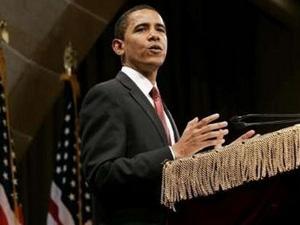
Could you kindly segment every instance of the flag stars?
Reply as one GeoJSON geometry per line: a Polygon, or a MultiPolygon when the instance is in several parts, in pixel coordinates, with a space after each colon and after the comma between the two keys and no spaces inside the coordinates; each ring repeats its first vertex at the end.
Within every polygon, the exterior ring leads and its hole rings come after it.
{"type": "Polygon", "coordinates": [[[64,133],[66,135],[68,135],[70,133],[70,129],[69,128],[65,128],[64,133]]]}
{"type": "MultiPolygon", "coordinates": [[[[61,130],[61,135],[60,139],[57,143],[57,151],[55,157],[55,173],[53,181],[61,191],[61,200],[66,207],[72,209],[72,216],[75,220],[78,212],[77,208],[77,203],[79,195],[78,190],[79,186],[82,187],[82,191],[80,195],[82,199],[82,212],[79,214],[84,218],[90,217],[89,213],[92,211],[91,205],[87,204],[91,197],[86,192],[85,188],[84,183],[79,183],[78,176],[80,176],[79,171],[80,153],[76,151],[80,149],[78,136],[75,130],[76,124],[74,112],[75,112],[74,104],[68,101],[67,106],[67,113],[63,117],[63,126],[61,130]]],[[[85,182],[82,179],[81,182],[85,182]]]]}
{"type": "Polygon", "coordinates": [[[85,199],[89,200],[90,198],[90,194],[89,193],[85,193],[85,199]]]}
{"type": "Polygon", "coordinates": [[[61,168],[59,167],[56,168],[56,173],[59,174],[61,173],[61,168]]]}
{"type": "MultiPolygon", "coordinates": [[[[10,223],[10,219],[5,217],[15,216],[12,213],[10,216],[11,210],[11,203],[13,203],[13,206],[18,207],[19,203],[17,198],[18,198],[16,191],[17,191],[16,187],[18,184],[16,177],[15,171],[16,172],[14,148],[14,143],[11,137],[10,132],[7,116],[8,109],[6,105],[6,97],[2,79],[0,77],[0,128],[1,132],[0,141],[0,155],[1,153],[0,162],[0,168],[2,176],[0,176],[0,186],[3,188],[1,198],[3,200],[4,198],[8,200],[8,203],[3,205],[0,199],[1,204],[0,208],[4,208],[3,214],[1,218],[4,218],[4,224],[6,220],[6,222],[10,223]]],[[[3,220],[0,218],[1,222],[2,220],[1,225],[3,224],[3,220]]]]}
{"type": "Polygon", "coordinates": [[[68,113],[65,117],[65,121],[68,122],[70,121],[71,117],[68,113]]]}
{"type": "Polygon", "coordinates": [[[8,180],[8,175],[5,171],[3,174],[3,178],[6,180],[8,180]]]}
{"type": "Polygon", "coordinates": [[[69,141],[67,140],[65,140],[64,145],[64,146],[66,149],[69,145],[69,141]]]}
{"type": "Polygon", "coordinates": [[[6,139],[7,139],[7,133],[5,132],[3,132],[3,138],[6,139]]]}
{"type": "Polygon", "coordinates": [[[8,160],[6,159],[4,159],[3,162],[5,166],[8,166],[8,160]]]}
{"type": "Polygon", "coordinates": [[[86,213],[87,212],[91,212],[91,210],[90,206],[85,206],[86,213]]]}
{"type": "Polygon", "coordinates": [[[76,183],[73,179],[70,184],[72,188],[73,187],[76,187],[76,183]]]}
{"type": "Polygon", "coordinates": [[[68,153],[64,153],[64,159],[67,160],[68,158],[68,153]]]}
{"type": "Polygon", "coordinates": [[[69,199],[72,201],[76,200],[75,199],[75,195],[71,193],[69,195],[69,199]]]}

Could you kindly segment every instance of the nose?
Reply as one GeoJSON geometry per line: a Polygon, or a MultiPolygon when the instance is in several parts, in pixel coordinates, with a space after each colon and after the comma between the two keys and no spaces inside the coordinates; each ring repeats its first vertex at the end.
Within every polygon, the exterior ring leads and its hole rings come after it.
{"type": "Polygon", "coordinates": [[[148,38],[150,41],[158,41],[160,38],[159,33],[154,29],[152,30],[150,30],[148,38]]]}

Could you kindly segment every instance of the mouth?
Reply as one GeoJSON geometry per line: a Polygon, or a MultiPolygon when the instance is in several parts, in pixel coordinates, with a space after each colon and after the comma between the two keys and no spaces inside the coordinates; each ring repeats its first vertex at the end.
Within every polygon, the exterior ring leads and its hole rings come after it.
{"type": "Polygon", "coordinates": [[[151,52],[158,53],[163,51],[163,48],[159,45],[155,45],[157,44],[153,45],[152,45],[148,48],[151,52]]]}

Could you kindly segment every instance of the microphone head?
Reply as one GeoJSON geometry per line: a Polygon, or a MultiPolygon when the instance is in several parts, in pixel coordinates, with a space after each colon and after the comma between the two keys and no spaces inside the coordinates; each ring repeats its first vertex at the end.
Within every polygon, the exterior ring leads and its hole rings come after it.
{"type": "Polygon", "coordinates": [[[229,119],[229,124],[233,129],[237,130],[241,130],[247,128],[247,123],[243,122],[242,119],[243,121],[243,116],[234,116],[229,119]]]}

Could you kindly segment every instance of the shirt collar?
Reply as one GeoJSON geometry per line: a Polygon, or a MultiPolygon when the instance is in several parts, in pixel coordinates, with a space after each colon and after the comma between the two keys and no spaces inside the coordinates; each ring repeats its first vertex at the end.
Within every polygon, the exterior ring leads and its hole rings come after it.
{"type": "MultiPolygon", "coordinates": [[[[153,86],[153,84],[147,78],[137,71],[129,67],[125,66],[123,66],[121,70],[124,73],[133,81],[144,94],[144,95],[148,97],[151,90],[152,90],[153,86]]],[[[156,82],[154,86],[157,87],[157,86],[156,82]]]]}

